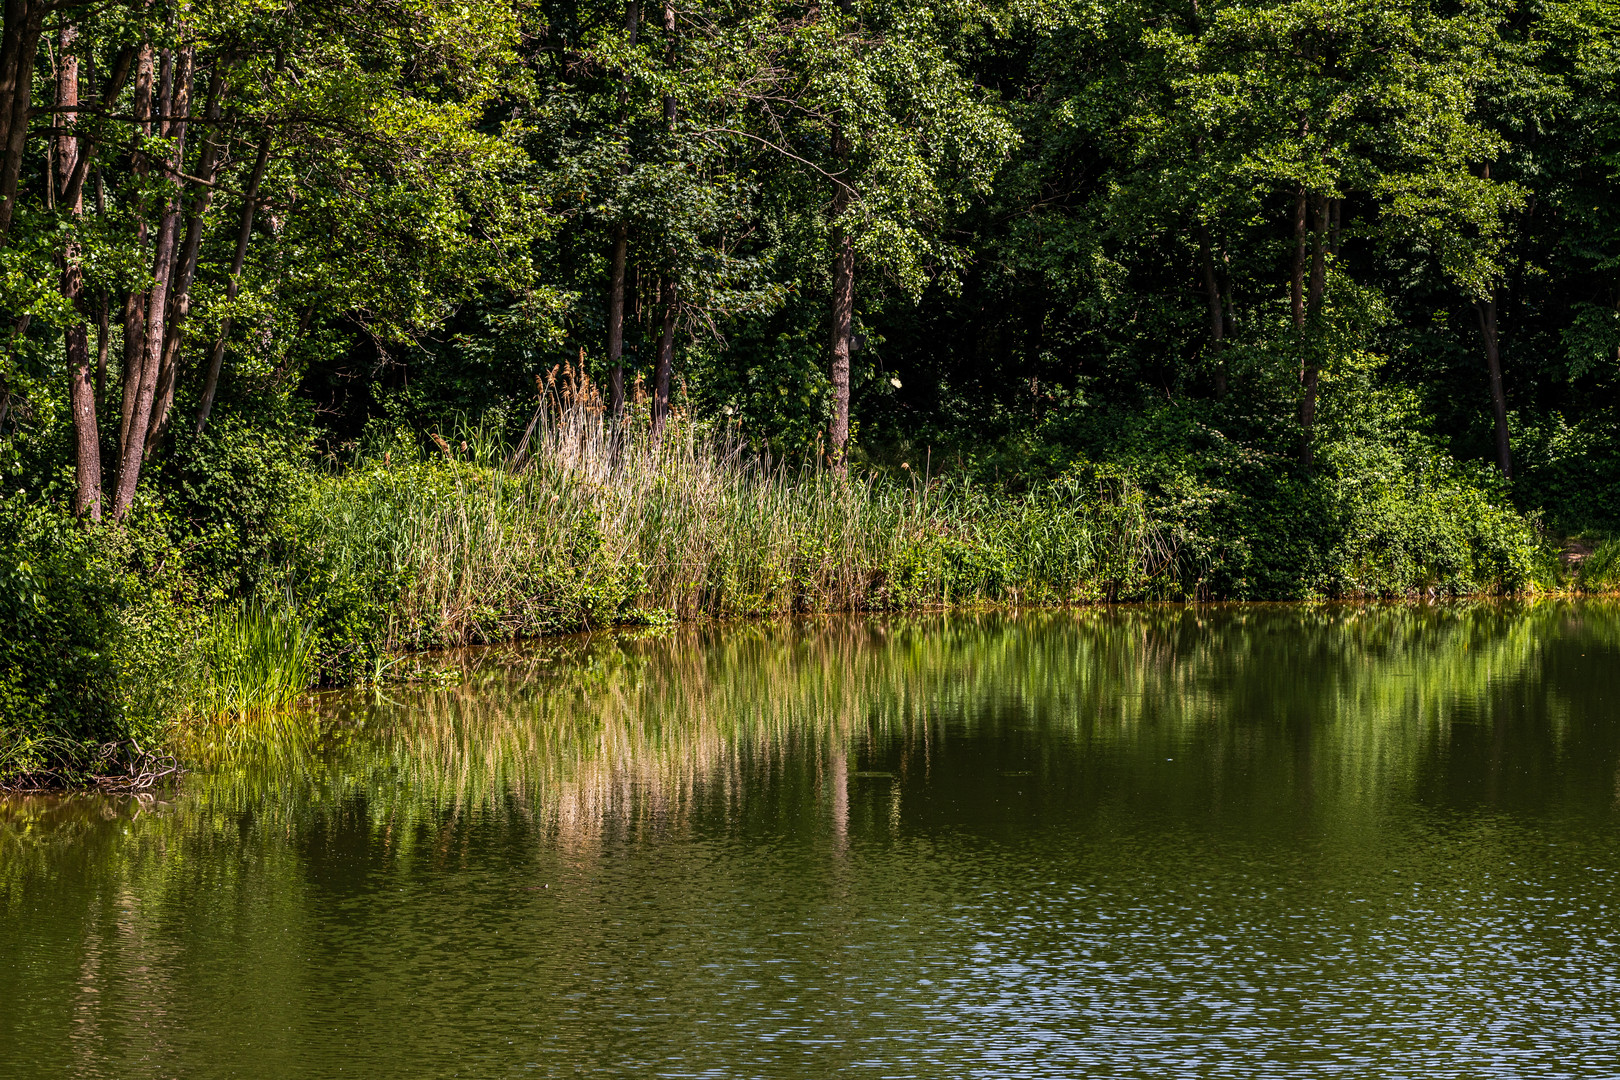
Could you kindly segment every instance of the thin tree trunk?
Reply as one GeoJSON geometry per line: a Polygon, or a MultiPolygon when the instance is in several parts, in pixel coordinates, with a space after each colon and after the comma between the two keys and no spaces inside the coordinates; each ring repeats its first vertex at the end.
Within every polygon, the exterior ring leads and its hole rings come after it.
{"type": "MultiPolygon", "coordinates": [[[[674,254],[671,250],[671,261],[663,279],[661,294],[663,321],[654,375],[653,412],[653,427],[655,435],[662,431],[670,411],[671,386],[674,356],[674,345],[679,313],[679,288],[675,269],[674,254]]],[[[675,14],[672,0],[665,0],[662,11],[666,46],[666,65],[672,67],[676,53],[675,14]]],[[[673,136],[676,119],[676,109],[674,96],[666,93],[662,99],[663,113],[667,134],[673,136]]]]}
{"type": "MultiPolygon", "coordinates": [[[[97,365],[95,391],[95,398],[98,404],[105,402],[105,380],[109,347],[110,295],[104,288],[99,295],[96,347],[97,353],[97,365]]],[[[101,171],[98,166],[95,183],[97,216],[103,220],[106,212],[105,187],[101,171]]]]}
{"type": "MultiPolygon", "coordinates": [[[[854,262],[853,241],[841,220],[851,204],[852,190],[841,175],[833,181],[836,185],[829,210],[829,245],[832,255],[829,325],[829,373],[833,391],[833,398],[828,428],[828,457],[837,472],[846,470],[850,423],[850,365],[854,287],[854,262]]],[[[832,129],[832,154],[840,172],[847,171],[849,146],[840,123],[835,120],[832,129]]],[[[807,8],[807,22],[818,22],[821,14],[820,3],[812,2],[807,8]]],[[[851,0],[838,0],[839,13],[847,19],[852,9],[851,0]]]]}
{"type": "MultiPolygon", "coordinates": [[[[852,238],[840,220],[850,202],[850,189],[841,180],[834,196],[831,212],[834,223],[830,237],[833,256],[830,332],[830,376],[833,392],[832,413],[828,431],[829,455],[835,468],[842,472],[846,465],[850,426],[850,368],[854,287],[854,255],[852,238]]],[[[848,151],[840,151],[840,159],[848,151]]]]}
{"type": "MultiPolygon", "coordinates": [[[[203,228],[203,220],[211,200],[212,184],[217,171],[218,149],[210,126],[202,147],[196,175],[204,182],[193,200],[187,218],[184,239],[179,250],[169,304],[154,407],[145,453],[146,459],[150,460],[167,429],[178,375],[178,355],[182,343],[184,324],[189,313],[191,284],[194,276],[203,228]]],[[[222,61],[213,73],[205,114],[210,123],[218,119],[225,83],[222,61]]]]}
{"type": "Polygon", "coordinates": [[[1213,258],[1211,238],[1207,226],[1200,224],[1198,229],[1201,269],[1205,288],[1210,330],[1211,348],[1215,361],[1214,378],[1216,398],[1225,398],[1227,391],[1227,375],[1224,357],[1225,326],[1226,320],[1213,258]]]}
{"type": "MultiPolygon", "coordinates": [[[[145,353],[145,315],[147,296],[146,290],[131,290],[124,295],[122,315],[124,345],[120,427],[118,450],[120,464],[127,455],[133,410],[139,393],[142,359],[145,353]]],[[[151,133],[153,74],[153,52],[149,44],[144,44],[138,55],[133,107],[137,147],[142,136],[151,133]]],[[[137,200],[133,208],[137,223],[137,248],[144,248],[148,233],[143,203],[137,200]]],[[[132,154],[132,169],[136,176],[144,178],[150,172],[145,153],[137,149],[132,154]]]]}
{"type": "Polygon", "coordinates": [[[14,105],[14,97],[18,89],[18,78],[22,68],[23,38],[31,13],[32,3],[28,0],[4,0],[3,17],[3,31],[0,35],[0,158],[5,157],[9,143],[9,134],[14,105]]]}
{"type": "Polygon", "coordinates": [[[1319,315],[1325,288],[1325,267],[1328,241],[1328,201],[1326,195],[1318,195],[1313,206],[1313,227],[1311,267],[1306,311],[1308,322],[1316,319],[1319,315]]]}
{"type": "MultiPolygon", "coordinates": [[[[229,305],[237,296],[255,214],[257,194],[267,167],[272,135],[267,129],[261,138],[252,172],[245,192],[236,245],[228,281],[225,302],[229,305]]],[[[205,426],[215,398],[232,319],[227,315],[222,321],[220,332],[213,345],[194,431],[199,435],[205,426]]]]}
{"type": "MultiPolygon", "coordinates": [[[[833,254],[831,312],[830,374],[833,390],[833,412],[829,429],[829,441],[832,461],[840,475],[846,470],[850,427],[850,359],[852,351],[852,335],[855,263],[852,237],[840,220],[849,208],[853,191],[841,177],[834,195],[831,212],[834,223],[831,237],[833,254]]],[[[841,173],[848,170],[849,144],[841,127],[835,127],[832,148],[841,173]]],[[[852,0],[837,0],[841,15],[846,19],[852,14],[852,0]]]]}
{"type": "Polygon", "coordinates": [[[96,343],[97,361],[95,383],[96,402],[104,402],[106,372],[110,341],[110,295],[104,291],[99,296],[96,343]]]}
{"type": "MultiPolygon", "coordinates": [[[[130,290],[124,294],[122,303],[123,347],[118,458],[120,462],[126,456],[135,401],[139,391],[141,359],[145,352],[144,315],[147,296],[146,291],[130,290]]],[[[143,227],[138,233],[146,232],[143,227]]],[[[144,234],[138,237],[144,241],[144,234]]]]}
{"type": "Polygon", "coordinates": [[[661,432],[670,409],[670,398],[674,352],[674,345],[678,311],[678,287],[673,277],[666,277],[662,285],[663,321],[655,370],[653,408],[653,426],[654,434],[661,432]]]}
{"type": "Polygon", "coordinates": [[[1328,239],[1328,209],[1326,195],[1318,195],[1314,201],[1313,218],[1312,253],[1306,313],[1307,322],[1312,331],[1301,340],[1304,352],[1302,374],[1303,392],[1299,413],[1301,432],[1300,458],[1308,466],[1313,463],[1312,441],[1320,375],[1320,335],[1315,332],[1325,287],[1325,262],[1328,239]]]}
{"type": "MultiPolygon", "coordinates": [[[[74,434],[76,485],[74,513],[100,522],[102,498],[101,453],[95,394],[88,340],[88,328],[85,321],[77,319],[65,331],[65,349],[70,381],[70,401],[74,434]]],[[[65,270],[62,289],[65,298],[82,308],[82,271],[77,262],[80,254],[76,244],[70,245],[67,256],[75,261],[65,270]]]]}
{"type": "MultiPolygon", "coordinates": [[[[607,317],[607,349],[610,368],[610,410],[614,417],[622,416],[624,408],[623,338],[625,294],[624,287],[628,239],[628,225],[622,221],[614,226],[607,317]]],[[[639,29],[640,3],[634,0],[625,4],[625,26],[628,45],[633,48],[637,42],[639,29]]],[[[628,105],[629,95],[628,83],[622,71],[617,74],[620,82],[618,102],[621,115],[628,105]]]]}
{"type": "Polygon", "coordinates": [[[39,0],[4,0],[4,31],[0,36],[0,244],[4,243],[12,223],[27,141],[35,60],[47,5],[39,0]]]}
{"type": "MultiPolygon", "coordinates": [[[[105,117],[80,140],[81,148],[77,167],[63,193],[63,201],[68,204],[79,199],[98,145],[100,135],[105,123],[105,117]]],[[[115,58],[112,72],[101,89],[97,104],[105,105],[120,93],[131,72],[136,53],[132,46],[124,46],[115,58]]],[[[97,177],[97,214],[105,214],[105,201],[102,181],[98,168],[97,177]]],[[[87,70],[86,81],[92,76],[87,70]]]]}
{"type": "Polygon", "coordinates": [[[1294,213],[1294,234],[1295,244],[1291,276],[1291,302],[1293,321],[1296,331],[1303,332],[1305,325],[1304,287],[1306,259],[1307,213],[1307,193],[1302,185],[1297,195],[1294,213]]]}
{"type": "MultiPolygon", "coordinates": [[[[70,230],[63,254],[62,295],[76,316],[64,332],[64,352],[69,376],[70,404],[74,434],[76,486],[74,505],[75,514],[98,522],[101,517],[101,466],[95,390],[92,378],[87,329],[81,251],[76,232],[70,230]]],[[[66,198],[78,171],[80,149],[76,133],[79,80],[78,59],[71,52],[77,36],[77,28],[65,23],[59,31],[56,97],[58,133],[55,156],[56,174],[46,180],[64,193],[63,209],[73,218],[75,227],[83,212],[82,184],[76,198],[66,198]]]]}
{"type": "Polygon", "coordinates": [[[607,345],[608,361],[611,366],[611,410],[614,417],[622,416],[624,408],[624,376],[622,360],[625,300],[625,278],[627,251],[627,225],[620,223],[614,227],[607,319],[607,345]]]}
{"type": "Polygon", "coordinates": [[[1494,418],[1495,446],[1498,466],[1505,477],[1512,478],[1513,472],[1509,433],[1507,423],[1505,393],[1497,324],[1497,306],[1494,295],[1490,299],[1475,302],[1475,309],[1480,329],[1487,367],[1494,418]]]}
{"type": "MultiPolygon", "coordinates": [[[[666,63],[673,70],[676,53],[676,21],[675,10],[672,0],[665,0],[663,7],[663,24],[666,37],[666,63]]],[[[666,93],[663,98],[663,111],[666,127],[673,132],[676,120],[676,102],[673,93],[666,93]]]]}
{"type": "Polygon", "coordinates": [[[141,470],[164,343],[163,327],[169,289],[174,269],[179,222],[182,208],[179,174],[184,159],[185,115],[189,107],[191,48],[182,49],[175,64],[166,63],[162,82],[167,92],[160,95],[162,115],[171,118],[164,131],[174,142],[168,165],[170,190],[155,242],[153,283],[147,305],[145,345],[137,394],[131,414],[128,444],[123,455],[114,503],[114,517],[122,520],[131,506],[141,470]]]}

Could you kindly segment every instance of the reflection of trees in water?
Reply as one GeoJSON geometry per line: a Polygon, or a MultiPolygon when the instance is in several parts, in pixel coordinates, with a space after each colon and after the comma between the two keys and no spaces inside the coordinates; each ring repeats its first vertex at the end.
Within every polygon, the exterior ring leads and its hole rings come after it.
{"type": "MultiPolygon", "coordinates": [[[[173,805],[156,814],[85,805],[75,827],[85,834],[181,830],[198,836],[255,830],[290,835],[320,817],[329,832],[362,837],[386,851],[450,858],[469,813],[543,829],[562,849],[588,853],[608,834],[689,828],[692,819],[744,821],[754,799],[848,829],[850,771],[875,763],[910,784],[952,752],[943,735],[987,754],[1012,731],[1027,731],[1044,749],[1035,784],[1107,767],[1138,806],[1195,813],[1212,801],[1264,813],[1367,809],[1452,784],[1462,766],[1510,796],[1506,764],[1545,772],[1566,750],[1570,694],[1596,693],[1620,648],[1620,618],[1609,604],[1540,603],[1370,607],[1149,607],[880,619],[836,619],[684,629],[660,636],[580,638],[465,657],[471,674],[457,686],[331,696],[316,717],[284,722],[280,730],[247,735],[189,778],[173,805]],[[1194,771],[1158,768],[1167,757],[1193,762],[1194,771]],[[1582,651],[1593,656],[1588,668],[1570,668],[1582,651]]],[[[14,864],[28,833],[62,833],[64,813],[13,802],[0,815],[4,861],[14,864]]],[[[1586,732],[1587,767],[1608,768],[1614,757],[1606,735],[1586,732]]]]}

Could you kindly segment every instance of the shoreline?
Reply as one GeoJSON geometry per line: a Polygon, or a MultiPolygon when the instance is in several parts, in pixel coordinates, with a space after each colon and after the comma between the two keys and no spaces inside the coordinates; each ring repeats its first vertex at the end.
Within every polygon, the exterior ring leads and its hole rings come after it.
{"type": "MultiPolygon", "coordinates": [[[[1620,600],[1620,589],[1598,590],[1526,590],[1517,593],[1406,597],[1354,597],[1272,601],[1190,600],[1104,601],[1032,605],[978,603],[890,610],[805,612],[788,615],[701,616],[655,623],[623,623],[563,633],[534,635],[484,642],[405,650],[392,655],[389,666],[413,658],[450,657],[543,645],[671,634],[686,631],[762,625],[787,626],[800,623],[826,623],[838,620],[880,620],[925,617],[940,619],[969,615],[1054,614],[1064,612],[1186,609],[1211,612],[1351,609],[1416,610],[1481,605],[1524,605],[1620,600]]],[[[159,746],[148,750],[133,743],[103,746],[103,761],[121,761],[122,770],[89,775],[83,781],[34,784],[0,783],[0,798],[96,793],[132,798],[172,788],[191,770],[179,744],[184,731],[198,732],[214,725],[235,730],[250,722],[269,722],[308,709],[317,697],[383,686],[422,688],[453,684],[431,678],[402,677],[379,680],[353,680],[307,688],[289,703],[247,715],[170,718],[159,746]],[[118,758],[115,753],[127,745],[137,751],[132,757],[118,758]]]]}

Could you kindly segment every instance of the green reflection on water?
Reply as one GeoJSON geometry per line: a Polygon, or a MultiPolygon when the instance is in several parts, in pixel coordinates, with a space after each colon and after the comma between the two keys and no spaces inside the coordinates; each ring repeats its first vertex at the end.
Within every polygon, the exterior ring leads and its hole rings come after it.
{"type": "Polygon", "coordinates": [[[1464,1032],[1540,1001],[1562,1000],[1564,1023],[1516,1033],[1521,1072],[1551,1069],[1607,1029],[1593,1000],[1620,953],[1612,908],[1620,610],[1608,603],[1424,607],[1175,607],[737,625],[642,638],[578,639],[459,658],[468,675],[456,685],[328,696],[313,713],[194,752],[200,764],[177,791],[152,799],[14,799],[0,803],[0,1001],[0,1057],[49,1073],[230,1075],[256,1064],[286,1075],[326,1075],[335,1060],[361,1075],[543,1073],[802,1075],[861,1066],[1016,1075],[1163,1075],[1176,1068],[1255,1075],[1331,1066],[1481,1070],[1497,1050],[1464,1032]],[[791,984],[764,977],[772,963],[800,972],[791,984]]]}

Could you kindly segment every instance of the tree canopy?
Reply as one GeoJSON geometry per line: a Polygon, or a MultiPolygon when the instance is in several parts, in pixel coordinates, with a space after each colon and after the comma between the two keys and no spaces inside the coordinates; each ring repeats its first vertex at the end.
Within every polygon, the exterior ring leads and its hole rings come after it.
{"type": "Polygon", "coordinates": [[[1356,445],[1490,461],[1526,503],[1572,521],[1620,518],[1613,396],[1620,390],[1620,5],[1613,0],[1088,0],[763,3],[337,0],[331,2],[7,0],[0,84],[0,301],[8,334],[0,366],[0,430],[7,467],[23,482],[54,483],[70,468],[78,513],[124,517],[160,478],[186,470],[212,417],[333,452],[394,424],[426,430],[497,413],[520,425],[537,376],[572,362],[610,389],[610,410],[686,408],[774,452],[885,469],[923,452],[1014,484],[1090,459],[1201,458],[1211,439],[1304,476],[1356,445]]]}

